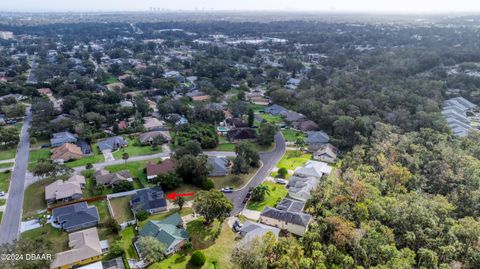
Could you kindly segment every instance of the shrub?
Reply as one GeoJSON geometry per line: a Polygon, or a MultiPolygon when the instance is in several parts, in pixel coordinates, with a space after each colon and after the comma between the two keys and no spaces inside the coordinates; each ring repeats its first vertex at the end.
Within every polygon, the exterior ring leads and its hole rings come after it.
{"type": "Polygon", "coordinates": [[[147,219],[149,215],[147,211],[141,210],[143,211],[139,211],[136,215],[136,216],[139,221],[143,221],[147,219]]]}
{"type": "Polygon", "coordinates": [[[92,163],[87,163],[85,167],[86,167],[87,170],[90,169],[94,168],[93,167],[92,163]]]}
{"type": "Polygon", "coordinates": [[[210,179],[205,180],[202,184],[202,189],[206,190],[210,190],[214,188],[215,187],[214,182],[210,179]]]}
{"type": "Polygon", "coordinates": [[[278,169],[277,173],[279,178],[285,178],[286,176],[287,174],[288,176],[288,170],[286,168],[282,167],[283,168],[278,169]]]}
{"type": "Polygon", "coordinates": [[[200,266],[204,265],[204,264],[206,260],[205,254],[202,251],[198,250],[193,252],[190,261],[190,263],[196,266],[200,266]]]}

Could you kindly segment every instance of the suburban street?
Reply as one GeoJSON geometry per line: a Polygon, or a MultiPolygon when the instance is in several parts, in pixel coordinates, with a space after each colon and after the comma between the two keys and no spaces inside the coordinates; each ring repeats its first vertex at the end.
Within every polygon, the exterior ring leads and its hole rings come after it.
{"type": "Polygon", "coordinates": [[[250,188],[254,188],[262,183],[281,159],[285,153],[286,147],[285,140],[281,132],[278,132],[275,137],[275,147],[272,151],[268,152],[260,153],[260,157],[263,165],[251,179],[244,187],[231,193],[226,194],[232,201],[234,205],[234,208],[232,212],[232,216],[238,214],[244,207],[243,201],[247,194],[250,188]]]}
{"type": "Polygon", "coordinates": [[[29,148],[30,144],[28,131],[30,127],[32,117],[30,108],[27,108],[26,116],[20,133],[20,140],[18,145],[15,163],[11,178],[6,209],[3,216],[3,220],[0,226],[0,245],[6,243],[10,243],[19,238],[20,224],[21,220],[24,195],[25,179],[27,170],[29,155],[29,148]]]}

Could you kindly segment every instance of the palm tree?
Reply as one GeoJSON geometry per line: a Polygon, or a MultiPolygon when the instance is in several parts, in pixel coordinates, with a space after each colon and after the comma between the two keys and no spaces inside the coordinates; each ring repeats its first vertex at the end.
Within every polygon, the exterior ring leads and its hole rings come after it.
{"type": "Polygon", "coordinates": [[[180,196],[179,196],[172,202],[176,205],[179,206],[180,211],[181,211],[185,203],[185,201],[184,197],[180,196]]]}
{"type": "Polygon", "coordinates": [[[45,226],[47,223],[47,219],[46,215],[41,215],[38,220],[39,224],[41,225],[43,229],[42,233],[45,234],[45,226]]]}
{"type": "Polygon", "coordinates": [[[254,201],[262,201],[264,200],[266,195],[270,194],[270,190],[268,186],[263,184],[258,186],[252,190],[251,199],[254,201]]]}

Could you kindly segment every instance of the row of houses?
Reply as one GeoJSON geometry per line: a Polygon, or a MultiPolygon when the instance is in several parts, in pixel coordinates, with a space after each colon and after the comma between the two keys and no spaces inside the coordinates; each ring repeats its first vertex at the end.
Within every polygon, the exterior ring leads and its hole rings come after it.
{"type": "Polygon", "coordinates": [[[277,228],[302,237],[307,231],[309,225],[313,219],[311,215],[303,212],[307,200],[311,198],[311,192],[319,185],[322,178],[330,173],[332,169],[327,163],[316,161],[309,161],[302,167],[295,170],[286,187],[288,190],[288,196],[282,200],[274,207],[265,207],[260,215],[259,222],[263,224],[277,228]]]}

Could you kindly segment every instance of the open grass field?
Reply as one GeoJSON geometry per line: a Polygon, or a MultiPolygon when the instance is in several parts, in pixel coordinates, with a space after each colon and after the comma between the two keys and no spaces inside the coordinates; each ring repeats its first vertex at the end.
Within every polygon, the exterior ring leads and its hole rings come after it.
{"type": "Polygon", "coordinates": [[[131,199],[131,196],[127,196],[123,197],[117,198],[110,200],[110,204],[112,208],[114,215],[114,219],[116,219],[119,224],[123,223],[124,222],[129,221],[134,219],[133,213],[131,212],[129,203],[131,199]]]}
{"type": "Polygon", "coordinates": [[[8,192],[10,182],[11,172],[7,171],[5,172],[1,172],[0,175],[0,191],[8,192]]]}
{"type": "Polygon", "coordinates": [[[230,174],[229,175],[222,177],[210,177],[210,178],[215,184],[215,188],[220,189],[224,187],[229,187],[240,188],[244,186],[253,176],[256,173],[257,169],[256,169],[251,168],[248,174],[238,174],[240,175],[230,174]]]}
{"type": "Polygon", "coordinates": [[[28,170],[30,171],[34,170],[33,169],[39,161],[43,160],[47,160],[50,159],[50,154],[51,156],[50,149],[34,149],[36,150],[31,150],[29,154],[29,159],[28,170]]]}
{"type": "Polygon", "coordinates": [[[302,166],[312,158],[312,154],[307,154],[300,151],[287,151],[283,157],[280,161],[277,166],[279,168],[285,168],[289,170],[294,170],[298,167],[302,166]]]}
{"type": "Polygon", "coordinates": [[[296,142],[296,141],[299,136],[302,137],[306,137],[306,135],[299,131],[292,129],[285,129],[281,131],[284,137],[287,142],[296,142]]]}
{"type": "Polygon", "coordinates": [[[202,219],[197,219],[187,224],[187,229],[191,237],[195,249],[201,249],[206,256],[206,263],[200,267],[192,266],[189,262],[192,251],[183,251],[170,256],[160,263],[156,263],[149,267],[151,269],[164,269],[162,268],[181,269],[187,268],[206,269],[218,268],[225,269],[232,269],[234,268],[230,261],[230,255],[235,243],[235,234],[225,221],[223,224],[216,222],[210,227],[203,226],[202,219]],[[214,234],[221,230],[217,238],[214,238],[214,234]]]}
{"type": "Polygon", "coordinates": [[[269,187],[270,193],[265,197],[264,201],[259,202],[255,202],[251,200],[250,199],[247,205],[247,208],[251,210],[262,211],[266,206],[273,207],[277,204],[277,202],[287,196],[288,192],[288,190],[282,185],[271,182],[265,182],[261,185],[265,185],[269,187]]]}
{"type": "Polygon", "coordinates": [[[159,146],[155,149],[154,149],[150,146],[141,146],[140,142],[139,142],[138,138],[133,139],[126,137],[126,139],[128,142],[128,146],[126,147],[113,152],[113,155],[115,159],[122,159],[122,158],[123,153],[128,153],[130,157],[137,156],[146,155],[150,155],[162,152],[162,148],[163,147],[159,146]]]}
{"type": "Polygon", "coordinates": [[[49,178],[42,180],[38,181],[30,185],[25,191],[23,209],[23,219],[27,219],[36,215],[37,215],[39,210],[46,209],[47,207],[45,199],[45,187],[57,179],[49,178]]]}
{"type": "Polygon", "coordinates": [[[25,232],[21,234],[21,239],[30,239],[35,240],[41,238],[45,239],[50,242],[51,242],[52,250],[55,253],[65,251],[69,249],[68,244],[68,234],[61,229],[57,229],[48,224],[44,226],[46,227],[42,227],[25,232]]]}

